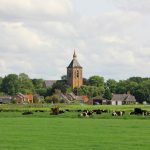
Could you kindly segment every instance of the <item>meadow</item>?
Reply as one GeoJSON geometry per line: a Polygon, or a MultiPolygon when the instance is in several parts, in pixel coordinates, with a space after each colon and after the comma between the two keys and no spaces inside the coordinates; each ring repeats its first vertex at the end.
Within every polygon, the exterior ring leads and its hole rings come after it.
{"type": "MultiPolygon", "coordinates": [[[[70,112],[56,116],[48,114],[51,106],[51,105],[19,105],[1,105],[0,109],[6,110],[4,112],[0,112],[0,150],[64,150],[108,150],[112,149],[117,150],[150,150],[150,144],[149,140],[150,136],[150,117],[148,116],[145,117],[141,116],[131,116],[131,117],[127,114],[122,117],[112,117],[111,114],[105,114],[88,118],[79,118],[77,112],[70,112]],[[33,115],[25,116],[22,115],[22,111],[33,110],[33,115]],[[46,110],[44,113],[40,112],[34,112],[38,109],[46,110]]],[[[82,108],[82,109],[89,108],[87,109],[103,108],[113,110],[124,110],[128,111],[133,110],[136,106],[87,106],[71,105],[67,106],[63,105],[58,105],[63,109],[68,108],[72,110],[82,108]]],[[[139,107],[143,109],[149,110],[149,106],[140,105],[139,107]]]]}

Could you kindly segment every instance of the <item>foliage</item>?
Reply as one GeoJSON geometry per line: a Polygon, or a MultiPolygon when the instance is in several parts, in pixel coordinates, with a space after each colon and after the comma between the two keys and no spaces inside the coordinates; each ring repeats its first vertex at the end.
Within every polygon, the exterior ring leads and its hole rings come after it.
{"type": "Polygon", "coordinates": [[[109,88],[106,88],[103,96],[105,99],[111,100],[112,98],[112,94],[109,88]]]}
{"type": "Polygon", "coordinates": [[[34,89],[43,89],[44,87],[44,80],[42,79],[32,79],[32,84],[33,82],[34,89]]]}
{"type": "Polygon", "coordinates": [[[60,100],[60,96],[56,94],[51,95],[53,96],[48,96],[45,98],[45,102],[50,103],[58,103],[60,100]]]}
{"type": "Polygon", "coordinates": [[[90,97],[90,98],[100,95],[102,95],[103,91],[104,93],[104,88],[103,87],[89,86],[84,85],[84,86],[79,87],[81,88],[76,88],[74,89],[74,93],[77,95],[86,95],[90,97]]]}
{"type": "Polygon", "coordinates": [[[68,89],[69,88],[71,87],[67,85],[66,81],[62,80],[61,81],[57,81],[57,82],[53,84],[51,91],[53,93],[55,93],[56,88],[57,89],[61,91],[62,93],[66,93],[68,89]]]}
{"type": "Polygon", "coordinates": [[[103,88],[104,84],[104,78],[99,76],[93,76],[89,78],[88,82],[90,86],[94,86],[98,87],[102,86],[103,88]]]}
{"type": "Polygon", "coordinates": [[[15,95],[18,91],[19,93],[20,87],[19,79],[18,75],[14,74],[10,74],[7,76],[5,76],[2,82],[2,91],[10,95],[15,95]]]}
{"type": "Polygon", "coordinates": [[[33,89],[33,84],[31,79],[29,78],[27,74],[23,73],[19,74],[19,83],[20,87],[19,92],[23,93],[24,94],[28,93],[32,93],[34,88],[33,89]]]}
{"type": "Polygon", "coordinates": [[[117,81],[113,80],[114,79],[109,79],[108,81],[107,79],[106,86],[107,87],[110,89],[111,93],[115,93],[116,91],[117,85],[117,81]]]}

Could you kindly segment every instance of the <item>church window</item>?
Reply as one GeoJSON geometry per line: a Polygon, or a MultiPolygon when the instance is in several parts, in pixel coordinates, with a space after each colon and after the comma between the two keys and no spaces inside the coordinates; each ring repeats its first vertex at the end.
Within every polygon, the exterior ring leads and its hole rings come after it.
{"type": "Polygon", "coordinates": [[[79,78],[79,70],[77,70],[77,78],[79,78]]]}

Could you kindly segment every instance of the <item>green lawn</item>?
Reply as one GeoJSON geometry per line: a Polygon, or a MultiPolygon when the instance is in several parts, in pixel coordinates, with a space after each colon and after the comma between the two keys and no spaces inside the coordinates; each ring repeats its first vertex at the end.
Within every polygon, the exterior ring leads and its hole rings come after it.
{"type": "Polygon", "coordinates": [[[132,119],[92,119],[88,118],[84,119],[73,118],[57,118],[59,117],[53,118],[43,117],[39,118],[33,117],[12,117],[8,118],[0,117],[0,150],[150,150],[150,120],[132,119]]]}

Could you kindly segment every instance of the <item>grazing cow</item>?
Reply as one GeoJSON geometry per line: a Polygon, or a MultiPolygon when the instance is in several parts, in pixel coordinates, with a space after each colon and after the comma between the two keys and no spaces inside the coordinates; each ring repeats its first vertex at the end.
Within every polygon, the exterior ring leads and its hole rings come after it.
{"type": "Polygon", "coordinates": [[[70,110],[69,109],[65,109],[66,112],[70,112],[70,110]]]}
{"type": "Polygon", "coordinates": [[[80,117],[89,117],[87,113],[86,112],[82,112],[81,114],[80,112],[80,117]]]}
{"type": "Polygon", "coordinates": [[[82,117],[89,117],[93,115],[93,111],[85,110],[83,110],[82,114],[81,112],[79,116],[82,117]]]}
{"type": "Polygon", "coordinates": [[[102,111],[102,113],[108,113],[109,111],[105,109],[104,109],[100,111],[102,111]]]}
{"type": "Polygon", "coordinates": [[[96,109],[92,111],[96,114],[102,114],[102,110],[98,109],[96,109]]]}
{"type": "Polygon", "coordinates": [[[22,115],[30,115],[34,113],[30,111],[25,111],[27,112],[23,112],[22,115]]]}
{"type": "Polygon", "coordinates": [[[135,108],[134,111],[129,113],[131,115],[141,115],[146,116],[150,114],[148,111],[144,110],[143,110],[140,108],[135,108]]]}
{"type": "Polygon", "coordinates": [[[65,113],[65,111],[63,110],[59,110],[59,114],[65,113]]]}
{"type": "Polygon", "coordinates": [[[35,110],[35,112],[44,112],[44,110],[35,110]]]}
{"type": "Polygon", "coordinates": [[[54,115],[58,115],[59,113],[59,108],[57,107],[53,108],[51,108],[52,113],[50,114],[54,115]]]}
{"type": "Polygon", "coordinates": [[[59,110],[59,108],[57,107],[53,108],[51,108],[51,112],[53,112],[49,114],[54,115],[56,115],[61,114],[66,112],[63,110],[59,110]]]}
{"type": "Polygon", "coordinates": [[[112,114],[112,116],[123,116],[125,113],[125,111],[113,111],[112,114]]]}
{"type": "Polygon", "coordinates": [[[77,112],[81,112],[83,110],[80,109],[78,110],[77,111],[77,112]]]}

